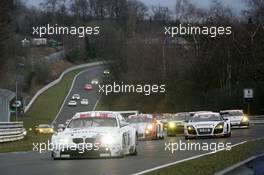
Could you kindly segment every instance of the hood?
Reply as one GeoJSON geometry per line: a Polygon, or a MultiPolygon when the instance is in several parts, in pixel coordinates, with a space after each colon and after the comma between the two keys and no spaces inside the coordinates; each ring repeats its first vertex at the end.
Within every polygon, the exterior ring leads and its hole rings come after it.
{"type": "Polygon", "coordinates": [[[175,123],[177,125],[184,125],[185,121],[183,120],[169,120],[168,123],[175,123]]]}
{"type": "Polygon", "coordinates": [[[98,136],[99,135],[101,135],[114,134],[119,132],[119,128],[115,127],[102,127],[98,128],[94,127],[89,127],[91,128],[87,128],[73,129],[67,128],[62,132],[58,133],[57,137],[58,136],[66,136],[74,138],[79,137],[94,138],[98,136]]]}
{"type": "Polygon", "coordinates": [[[190,125],[191,125],[195,127],[196,128],[213,128],[218,124],[222,122],[220,121],[204,121],[202,122],[191,122],[187,124],[190,125]]]}

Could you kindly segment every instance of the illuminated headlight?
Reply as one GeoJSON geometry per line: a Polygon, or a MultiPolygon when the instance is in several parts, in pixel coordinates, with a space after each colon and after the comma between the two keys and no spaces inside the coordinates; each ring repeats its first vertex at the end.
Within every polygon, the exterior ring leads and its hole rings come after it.
{"type": "Polygon", "coordinates": [[[221,124],[219,124],[214,128],[217,129],[223,129],[224,126],[222,122],[221,124]]]}
{"type": "Polygon", "coordinates": [[[242,122],[248,122],[248,120],[249,120],[247,116],[245,116],[242,118],[242,122]]]}
{"type": "Polygon", "coordinates": [[[169,128],[175,128],[176,126],[177,125],[173,122],[169,122],[169,128]]]}
{"type": "Polygon", "coordinates": [[[60,138],[59,137],[58,142],[60,145],[65,145],[70,144],[71,140],[68,138],[60,138]]]}
{"type": "Polygon", "coordinates": [[[101,138],[101,143],[103,144],[110,145],[114,143],[114,137],[111,135],[106,135],[101,138]]]}
{"type": "Polygon", "coordinates": [[[39,129],[39,132],[43,132],[43,129],[39,129]]]}
{"type": "Polygon", "coordinates": [[[189,126],[186,128],[190,131],[191,130],[195,130],[193,126],[189,126]]]}
{"type": "Polygon", "coordinates": [[[152,130],[153,128],[153,126],[151,124],[147,126],[147,130],[152,130]]]}

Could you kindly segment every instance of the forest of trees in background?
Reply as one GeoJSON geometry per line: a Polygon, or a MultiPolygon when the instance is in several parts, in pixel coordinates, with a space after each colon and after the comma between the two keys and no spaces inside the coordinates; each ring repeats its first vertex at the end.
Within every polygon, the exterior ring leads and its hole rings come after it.
{"type": "Polygon", "coordinates": [[[1,77],[13,69],[4,69],[17,60],[17,55],[21,54],[13,42],[19,43],[16,38],[31,37],[32,27],[41,25],[54,24],[65,26],[83,26],[96,25],[101,27],[100,36],[81,38],[70,36],[47,36],[63,42],[64,48],[69,50],[69,60],[73,62],[78,61],[86,61],[96,58],[102,58],[108,60],[117,60],[117,64],[113,66],[112,72],[116,81],[130,82],[139,84],[150,83],[166,84],[166,94],[147,96],[131,94],[124,94],[112,95],[104,98],[106,107],[110,110],[135,109],[145,112],[172,112],[202,110],[216,110],[232,108],[246,108],[246,103],[243,102],[243,88],[253,88],[255,97],[251,107],[255,113],[264,113],[264,2],[260,0],[244,0],[246,7],[239,16],[231,8],[224,6],[220,1],[214,0],[207,9],[200,8],[186,0],[175,0],[175,7],[171,8],[160,6],[147,6],[139,0],[45,0],[37,7],[27,7],[21,0],[5,0],[0,2],[0,63],[1,77]],[[184,44],[167,43],[164,34],[164,26],[177,26],[181,23],[199,26],[232,26],[232,35],[213,38],[203,35],[181,36],[175,39],[185,40],[184,44]],[[15,53],[9,50],[15,47],[17,51],[15,53]]]}

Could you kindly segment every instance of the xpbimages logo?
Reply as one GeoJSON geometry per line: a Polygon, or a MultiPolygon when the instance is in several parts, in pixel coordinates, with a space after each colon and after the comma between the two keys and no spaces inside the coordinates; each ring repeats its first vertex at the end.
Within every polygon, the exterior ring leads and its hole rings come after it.
{"type": "Polygon", "coordinates": [[[146,96],[148,96],[152,94],[156,94],[159,93],[164,94],[166,91],[166,85],[162,84],[161,85],[153,84],[143,84],[145,85],[137,84],[124,84],[123,82],[119,83],[114,82],[113,84],[101,85],[99,85],[99,93],[104,93],[102,94],[108,95],[111,93],[137,93],[142,94],[146,96]]]}
{"type": "Polygon", "coordinates": [[[227,142],[228,143],[214,142],[210,143],[204,142],[199,143],[193,142],[184,142],[180,140],[179,142],[165,142],[165,146],[164,150],[167,151],[171,152],[173,154],[177,151],[206,151],[215,152],[219,150],[223,150],[230,151],[232,147],[231,148],[231,143],[227,142]]]}
{"type": "Polygon", "coordinates": [[[47,35],[75,35],[81,38],[85,37],[87,35],[96,35],[100,34],[100,27],[96,26],[92,27],[93,26],[85,26],[87,27],[81,26],[77,26],[79,27],[73,26],[69,26],[71,27],[65,26],[58,26],[56,23],[54,27],[53,25],[47,24],[47,26],[40,26],[32,27],[33,30],[32,35],[34,35],[40,37],[47,35]]]}

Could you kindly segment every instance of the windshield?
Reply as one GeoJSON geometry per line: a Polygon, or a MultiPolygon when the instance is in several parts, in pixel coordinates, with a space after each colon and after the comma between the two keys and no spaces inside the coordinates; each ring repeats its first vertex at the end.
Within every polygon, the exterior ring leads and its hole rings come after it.
{"type": "Polygon", "coordinates": [[[224,117],[237,116],[242,116],[243,114],[243,112],[239,111],[230,111],[228,112],[223,112],[222,115],[224,117]]]}
{"type": "Polygon", "coordinates": [[[170,119],[171,120],[179,120],[180,121],[187,120],[191,117],[190,116],[189,114],[177,114],[170,119]]]}
{"type": "Polygon", "coordinates": [[[138,117],[136,118],[131,118],[127,120],[129,123],[143,123],[150,122],[153,120],[150,118],[146,118],[138,117]]]}
{"type": "Polygon", "coordinates": [[[191,122],[196,122],[211,121],[220,121],[222,120],[221,116],[213,114],[205,114],[203,115],[198,115],[194,116],[191,120],[191,122]]]}
{"type": "Polygon", "coordinates": [[[117,122],[115,118],[109,118],[95,117],[92,117],[88,118],[82,118],[74,119],[69,123],[68,128],[79,128],[96,127],[117,127],[117,122]]]}

